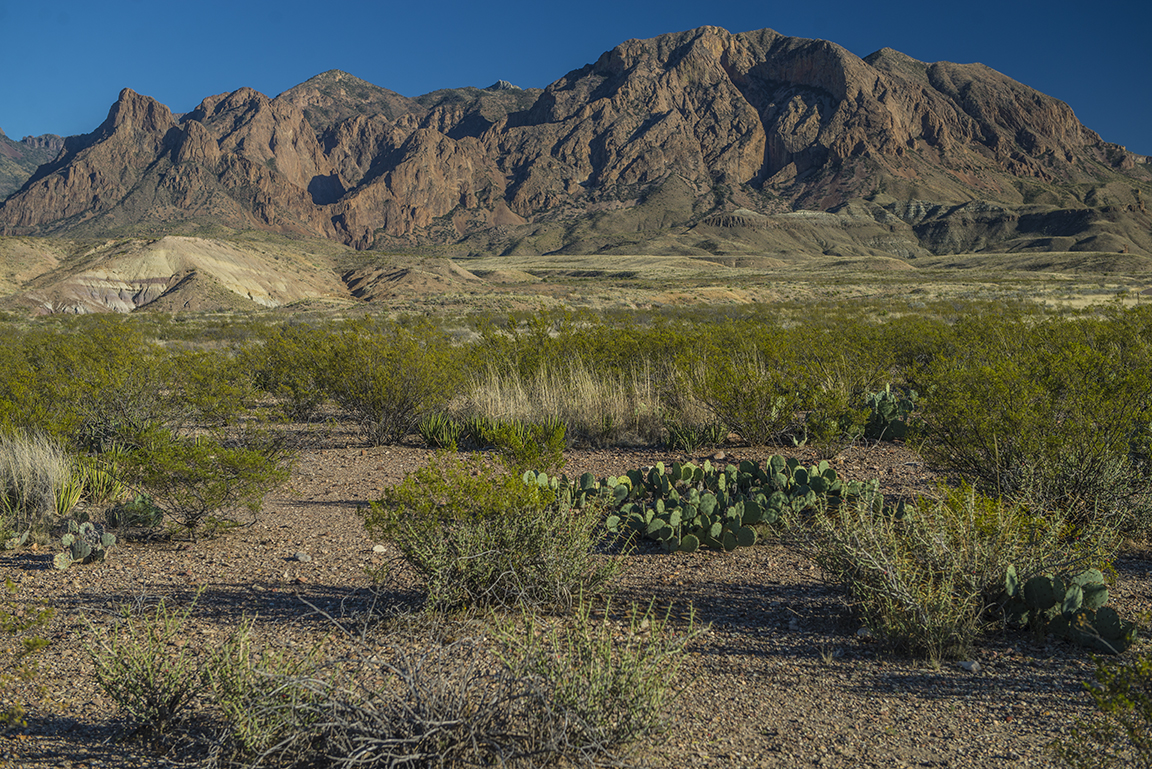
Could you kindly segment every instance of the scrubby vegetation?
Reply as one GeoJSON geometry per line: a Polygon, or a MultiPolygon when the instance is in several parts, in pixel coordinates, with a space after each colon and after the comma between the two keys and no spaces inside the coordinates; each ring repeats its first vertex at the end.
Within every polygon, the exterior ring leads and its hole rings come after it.
{"type": "MultiPolygon", "coordinates": [[[[672,667],[695,632],[634,608],[630,617],[655,629],[645,648],[620,648],[593,620],[629,547],[727,551],[769,538],[804,553],[843,588],[863,623],[892,648],[933,661],[969,654],[992,630],[1052,634],[1101,652],[1126,652],[1138,628],[1120,606],[1107,605],[1112,561],[1123,539],[1147,541],[1152,523],[1152,311],[1110,308],[1072,315],[972,304],[883,317],[844,309],[799,315],[759,308],[718,317],[690,313],[602,318],[564,312],[443,322],[377,319],[219,322],[194,332],[166,317],[0,322],[0,540],[11,549],[59,538],[62,566],[89,562],[118,543],[112,530],[170,536],[218,535],[258,518],[264,494],[287,477],[296,436],[333,419],[355,425],[367,445],[417,441],[440,450],[435,459],[361,511],[369,535],[392,544],[422,581],[426,612],[490,611],[502,645],[495,650],[475,640],[371,663],[403,685],[389,692],[321,671],[318,660],[257,654],[243,628],[217,657],[191,660],[167,643],[190,619],[165,605],[133,616],[90,645],[101,685],[143,732],[161,734],[201,707],[220,728],[215,747],[240,761],[280,760],[291,751],[314,751],[353,766],[363,751],[475,762],[597,762],[656,729],[668,702],[672,667]],[[806,466],[779,456],[757,463],[625,467],[606,478],[563,477],[563,449],[573,445],[660,445],[683,453],[731,442],[808,447],[828,459],[854,443],[904,440],[952,479],[930,498],[889,500],[875,478],[842,478],[825,462],[806,466]],[[472,718],[430,737],[431,724],[462,709],[472,718]],[[151,678],[150,664],[180,679],[151,678]],[[446,654],[469,661],[449,672],[446,654]]],[[[1141,667],[1102,667],[1096,697],[1106,721],[1081,731],[1102,744],[1113,737],[1145,755],[1138,721],[1141,667]]]]}

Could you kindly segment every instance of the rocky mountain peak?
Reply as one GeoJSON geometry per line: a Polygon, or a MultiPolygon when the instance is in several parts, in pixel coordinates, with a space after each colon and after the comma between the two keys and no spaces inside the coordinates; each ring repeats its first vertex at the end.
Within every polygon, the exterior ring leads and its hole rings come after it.
{"type": "MultiPolygon", "coordinates": [[[[1142,201],[1152,194],[1149,165],[1082,126],[1069,106],[979,64],[925,63],[886,47],[862,59],[832,42],[786,36],[770,29],[733,34],[716,26],[625,42],[539,91],[500,81],[488,88],[451,88],[409,98],[336,69],[321,74],[271,99],[249,87],[207,98],[177,122],[167,108],[126,88],[97,132],[65,142],[61,155],[0,206],[0,233],[100,232],[103,228],[188,220],[333,238],[360,248],[438,243],[465,249],[569,248],[600,226],[641,241],[651,231],[683,243],[716,241],[692,235],[696,228],[713,225],[753,232],[815,219],[767,220],[785,210],[844,212],[877,228],[904,227],[921,234],[873,235],[856,247],[863,253],[914,253],[918,250],[1002,246],[1023,227],[1041,228],[1021,241],[1031,247],[1124,246],[1152,252],[1152,225],[1142,201]],[[1036,207],[1082,212],[1056,218],[1076,237],[1044,235],[1036,207]],[[973,218],[987,222],[995,236],[974,233],[973,218]],[[1108,228],[1116,218],[1136,222],[1108,228]]],[[[841,221],[831,212],[819,222],[841,221]]]]}

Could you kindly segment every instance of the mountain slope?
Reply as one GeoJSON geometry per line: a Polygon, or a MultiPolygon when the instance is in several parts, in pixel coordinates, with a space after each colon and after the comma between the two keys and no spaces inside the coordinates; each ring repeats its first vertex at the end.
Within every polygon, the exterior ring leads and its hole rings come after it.
{"type": "Polygon", "coordinates": [[[164,106],[126,89],[96,133],[68,140],[59,159],[40,169],[24,188],[0,205],[0,233],[89,235],[259,229],[330,239],[362,249],[436,244],[452,252],[651,251],[768,252],[795,250],[904,257],[961,250],[1110,250],[1152,254],[1152,221],[1144,201],[1152,192],[1149,164],[1082,126],[1069,107],[980,64],[923,63],[886,48],[863,60],[831,42],[788,37],[766,30],[737,34],[705,28],[624,43],[538,92],[513,88],[451,89],[410,99],[338,71],[326,72],[272,99],[247,88],[208,98],[177,122],[164,106]],[[833,220],[779,218],[794,209],[832,212],[833,220]],[[819,222],[833,223],[842,236],[823,238],[819,222]]]}
{"type": "Polygon", "coordinates": [[[0,128],[0,201],[20,188],[39,166],[54,159],[62,148],[64,141],[62,137],[51,135],[32,137],[26,137],[19,142],[13,141],[0,128]]]}

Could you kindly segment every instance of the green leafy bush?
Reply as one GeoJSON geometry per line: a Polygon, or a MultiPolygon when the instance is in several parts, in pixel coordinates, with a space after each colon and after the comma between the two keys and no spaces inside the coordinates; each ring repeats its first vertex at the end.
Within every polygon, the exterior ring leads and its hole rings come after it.
{"type": "Polygon", "coordinates": [[[1135,470],[1130,454],[1132,437],[1152,416],[1152,341],[1122,319],[1053,319],[1038,324],[978,318],[959,322],[957,333],[969,343],[929,363],[917,376],[924,396],[922,412],[926,430],[922,451],[932,461],[970,479],[990,494],[1024,498],[1036,509],[1062,508],[1081,524],[1097,516],[1131,520],[1145,518],[1152,503],[1152,487],[1135,470]]]}
{"type": "Polygon", "coordinates": [[[467,459],[441,452],[425,467],[410,474],[361,513],[370,536],[393,541],[423,580],[429,609],[441,610],[464,606],[530,606],[570,608],[581,593],[591,595],[606,589],[619,564],[593,554],[600,536],[602,512],[594,504],[578,509],[563,508],[549,489],[522,481],[522,477],[474,457],[467,459]]]}
{"type": "Polygon", "coordinates": [[[819,390],[805,395],[807,411],[796,429],[799,437],[793,437],[793,443],[798,446],[809,446],[815,449],[821,459],[831,459],[861,439],[864,435],[869,412],[855,407],[853,396],[841,390],[819,390]]]}
{"type": "Polygon", "coordinates": [[[798,392],[800,381],[793,353],[779,342],[772,354],[753,349],[728,354],[717,349],[713,356],[688,373],[686,385],[697,400],[704,404],[719,422],[729,426],[747,442],[756,445],[776,443],[793,427],[800,402],[798,392]]]}
{"type": "Polygon", "coordinates": [[[158,507],[193,539],[203,530],[210,535],[243,523],[242,515],[254,521],[265,495],[288,477],[288,468],[293,460],[293,452],[282,437],[255,432],[227,437],[206,435],[191,437],[178,436],[165,429],[151,428],[132,437],[133,448],[122,453],[120,459],[122,471],[132,486],[146,493],[158,507]]]}
{"type": "Polygon", "coordinates": [[[429,326],[372,325],[366,322],[347,322],[331,339],[319,378],[325,390],[360,426],[367,440],[374,445],[398,442],[415,429],[421,418],[444,408],[461,387],[466,366],[464,351],[456,349],[445,334],[429,326]]]}
{"type": "Polygon", "coordinates": [[[322,384],[324,354],[331,336],[327,328],[294,323],[272,330],[265,334],[260,344],[248,347],[244,357],[253,372],[256,386],[282,401],[284,412],[291,418],[303,421],[311,419],[328,396],[322,384]]]}
{"type": "Polygon", "coordinates": [[[564,465],[563,451],[566,445],[566,426],[563,421],[553,418],[538,422],[526,422],[518,420],[498,419],[477,416],[467,420],[461,427],[461,442],[475,449],[491,449],[498,453],[513,470],[522,470],[532,467],[543,468],[551,470],[560,468],[564,465]]]}

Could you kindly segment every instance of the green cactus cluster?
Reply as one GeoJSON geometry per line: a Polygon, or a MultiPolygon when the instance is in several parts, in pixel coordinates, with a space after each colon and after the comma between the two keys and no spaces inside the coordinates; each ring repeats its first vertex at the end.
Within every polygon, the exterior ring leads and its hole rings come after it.
{"type": "Polygon", "coordinates": [[[103,531],[93,523],[86,521],[79,523],[71,519],[68,523],[68,530],[61,538],[61,544],[65,549],[54,557],[53,566],[58,569],[66,569],[74,563],[86,564],[104,560],[107,553],[116,543],[115,535],[103,531]]]}
{"type": "Polygon", "coordinates": [[[161,524],[164,514],[149,495],[137,494],[131,501],[125,502],[108,509],[105,515],[109,528],[153,528],[161,524]]]}
{"type": "Polygon", "coordinates": [[[786,511],[802,512],[822,502],[836,505],[843,498],[867,495],[878,499],[877,482],[864,483],[841,480],[826,461],[807,468],[796,460],[773,455],[762,465],[749,461],[721,466],[706,460],[701,467],[691,463],[658,464],[650,468],[630,470],[623,475],[596,481],[590,473],[573,482],[541,474],[525,473],[525,481],[546,485],[577,507],[594,498],[604,500],[613,511],[605,523],[612,533],[633,532],[658,542],[667,552],[691,552],[703,547],[727,550],[754,545],[758,537],[754,525],[776,523],[786,511]]]}
{"type": "Polygon", "coordinates": [[[7,550],[14,550],[19,548],[27,542],[30,534],[30,530],[26,530],[22,533],[13,535],[4,539],[0,545],[0,549],[7,550]]]}
{"type": "Polygon", "coordinates": [[[1035,575],[1026,580],[1020,580],[1014,566],[1008,566],[1001,601],[1010,624],[1030,627],[1040,635],[1055,634],[1081,646],[1105,653],[1119,653],[1128,649],[1135,640],[1136,629],[1134,624],[1121,619],[1113,608],[1106,606],[1109,594],[1102,572],[1096,569],[1089,569],[1075,575],[1063,577],[1052,574],[1035,575]]]}
{"type": "Polygon", "coordinates": [[[911,415],[916,407],[918,396],[915,390],[893,391],[890,385],[886,385],[884,390],[869,394],[866,399],[865,405],[870,413],[864,429],[864,437],[870,440],[901,440],[907,436],[911,415]]]}

